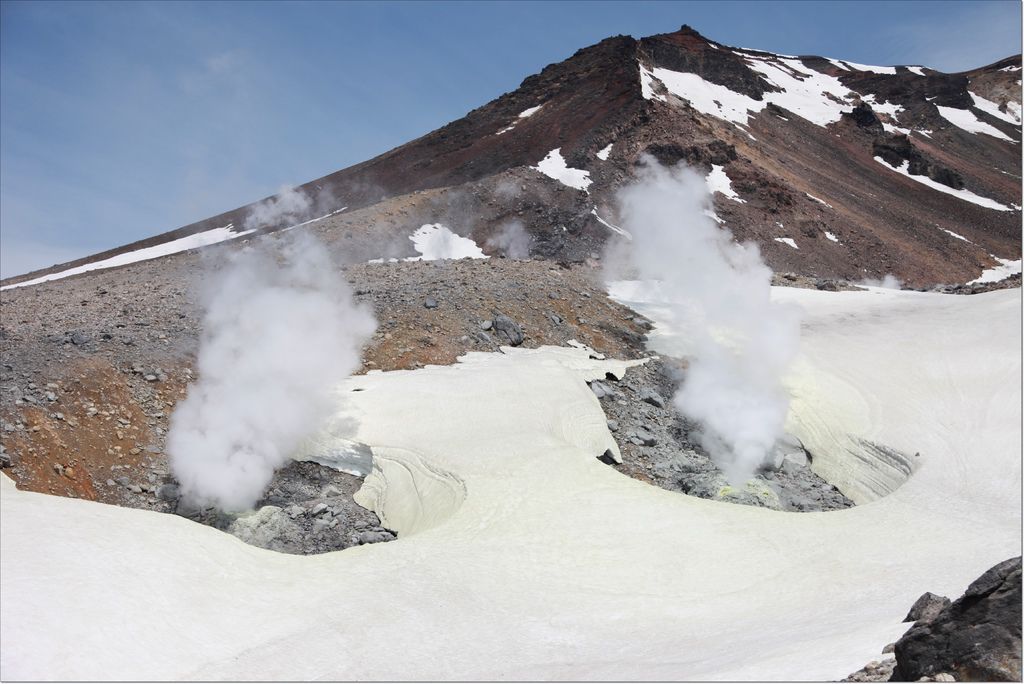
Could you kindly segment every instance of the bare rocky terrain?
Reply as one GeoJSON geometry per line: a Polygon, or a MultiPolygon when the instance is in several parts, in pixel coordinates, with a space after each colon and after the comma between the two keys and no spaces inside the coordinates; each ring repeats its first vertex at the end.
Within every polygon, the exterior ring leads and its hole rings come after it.
{"type": "MultiPolygon", "coordinates": [[[[279,472],[254,514],[233,515],[191,509],[180,502],[164,449],[170,416],[196,376],[193,365],[202,323],[197,297],[218,257],[208,252],[191,252],[1,293],[3,364],[0,368],[0,415],[6,472],[24,489],[182,515],[225,530],[259,545],[291,553],[316,553],[394,537],[374,515],[351,502],[361,479],[313,463],[297,463],[279,472]]],[[[596,254],[579,264],[501,258],[349,265],[344,270],[356,299],[373,306],[379,328],[363,352],[363,370],[415,369],[428,364],[449,364],[468,351],[499,352],[502,346],[564,345],[574,339],[614,358],[647,358],[644,339],[652,324],[603,294],[601,263],[596,254]]],[[[827,510],[852,504],[811,471],[799,445],[784,462],[781,455],[746,491],[730,488],[698,444],[692,430],[670,404],[686,362],[655,358],[619,379],[593,384],[624,458],[616,470],[655,485],[693,495],[788,510],[827,510]]],[[[812,279],[781,279],[805,287],[824,286],[812,279]]],[[[333,248],[345,239],[320,228],[333,248]]]]}

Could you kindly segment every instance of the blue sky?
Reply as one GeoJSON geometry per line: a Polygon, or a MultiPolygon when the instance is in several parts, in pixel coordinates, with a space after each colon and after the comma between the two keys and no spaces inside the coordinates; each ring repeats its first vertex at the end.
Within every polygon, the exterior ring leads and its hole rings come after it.
{"type": "Polygon", "coordinates": [[[1021,51],[1021,4],[1014,2],[653,2],[173,3],[5,2],[0,3],[0,275],[6,277],[150,236],[273,194],[282,184],[298,184],[371,157],[436,128],[518,86],[523,78],[615,33],[641,36],[673,31],[685,22],[721,43],[793,54],[818,54],[870,64],[922,64],[948,72],[977,67],[1021,51]]]}

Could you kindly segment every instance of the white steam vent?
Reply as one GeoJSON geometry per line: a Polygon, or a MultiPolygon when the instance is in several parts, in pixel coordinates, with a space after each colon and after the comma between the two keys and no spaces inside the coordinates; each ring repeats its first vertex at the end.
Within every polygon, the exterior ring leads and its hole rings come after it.
{"type": "Polygon", "coordinates": [[[206,284],[203,327],[197,364],[200,377],[173,413],[166,445],[172,468],[186,499],[230,511],[249,509],[259,499],[276,469],[284,465],[302,440],[318,430],[337,408],[331,391],[360,365],[360,349],[376,328],[372,312],[354,302],[348,284],[322,244],[304,233],[289,234],[234,253],[206,284]]]}
{"type": "MultiPolygon", "coordinates": [[[[657,302],[685,339],[679,351],[689,357],[689,369],[674,402],[682,413],[702,425],[702,443],[731,482],[739,485],[751,477],[782,434],[790,400],[780,379],[799,349],[799,309],[770,301],[771,272],[754,244],[736,244],[731,233],[709,217],[711,197],[704,177],[682,166],[667,170],[649,157],[640,169],[637,180],[618,192],[622,226],[632,234],[634,240],[613,247],[626,253],[609,255],[609,263],[626,263],[648,289],[655,288],[657,302]]],[[[611,287],[613,296],[622,298],[621,285],[611,287]]]]}

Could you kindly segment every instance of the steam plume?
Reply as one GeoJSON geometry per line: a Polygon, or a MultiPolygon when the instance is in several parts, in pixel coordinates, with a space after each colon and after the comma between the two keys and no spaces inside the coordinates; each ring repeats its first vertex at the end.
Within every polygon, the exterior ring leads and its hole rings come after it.
{"type": "Polygon", "coordinates": [[[335,386],[360,366],[360,349],[376,327],[371,312],[355,303],[348,286],[322,245],[305,232],[295,232],[234,253],[208,282],[204,296],[205,311],[198,363],[199,378],[172,415],[167,443],[172,469],[187,500],[232,511],[250,508],[258,500],[278,467],[284,465],[296,447],[330,417],[334,405],[331,394],[335,386]]]}
{"type": "Polygon", "coordinates": [[[628,250],[628,260],[642,279],[657,281],[665,305],[688,339],[689,369],[674,402],[681,412],[702,425],[702,444],[732,483],[739,484],[752,476],[782,433],[789,402],[780,378],[798,350],[799,324],[797,309],[770,302],[771,271],[762,261],[756,244],[737,244],[729,231],[721,228],[709,216],[712,204],[704,177],[682,166],[667,170],[648,157],[639,169],[637,180],[617,193],[622,224],[633,236],[632,243],[619,243],[617,249],[628,250]]]}
{"type": "Polygon", "coordinates": [[[278,194],[255,205],[249,212],[245,220],[245,229],[250,230],[268,227],[276,227],[280,224],[295,224],[309,218],[314,208],[314,202],[306,193],[289,185],[281,186],[278,194]]]}
{"type": "Polygon", "coordinates": [[[516,259],[525,259],[529,258],[530,237],[520,220],[512,220],[502,224],[497,233],[487,239],[487,247],[494,251],[499,251],[509,258],[516,259]]]}

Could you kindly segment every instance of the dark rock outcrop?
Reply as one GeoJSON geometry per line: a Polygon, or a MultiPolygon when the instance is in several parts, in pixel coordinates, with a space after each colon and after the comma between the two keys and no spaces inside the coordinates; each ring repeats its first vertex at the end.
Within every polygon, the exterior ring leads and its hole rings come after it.
{"type": "Polygon", "coordinates": [[[913,681],[946,673],[952,674],[960,681],[1021,681],[1021,599],[1021,556],[997,564],[972,583],[961,597],[937,614],[932,621],[918,621],[895,645],[896,666],[891,681],[913,681]]]}
{"type": "Polygon", "coordinates": [[[903,622],[930,622],[942,612],[947,607],[951,605],[951,601],[946,597],[937,595],[930,592],[926,592],[914,603],[903,622]]]}

